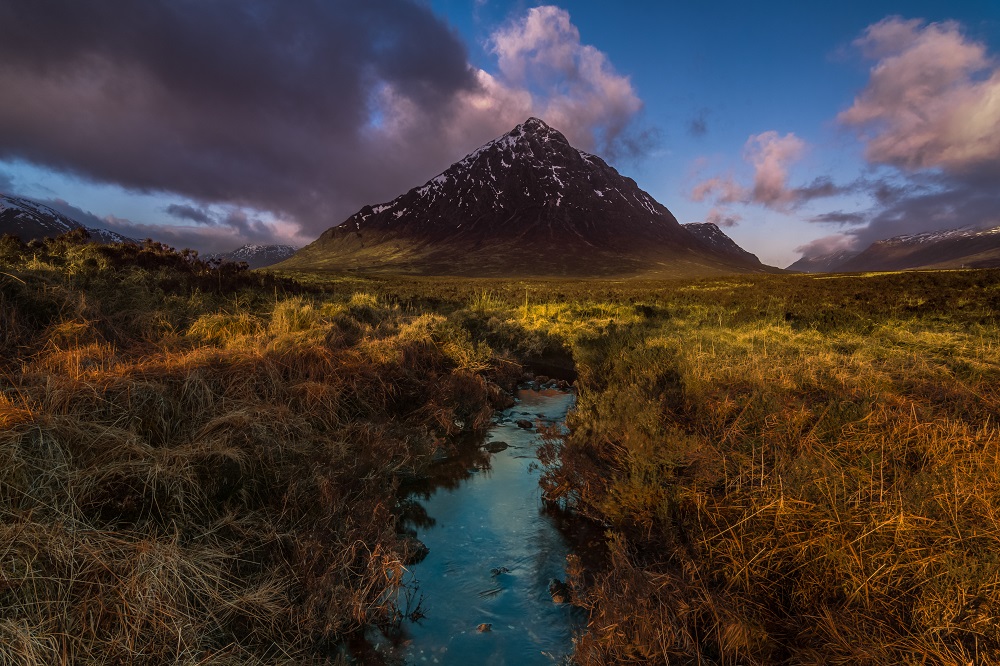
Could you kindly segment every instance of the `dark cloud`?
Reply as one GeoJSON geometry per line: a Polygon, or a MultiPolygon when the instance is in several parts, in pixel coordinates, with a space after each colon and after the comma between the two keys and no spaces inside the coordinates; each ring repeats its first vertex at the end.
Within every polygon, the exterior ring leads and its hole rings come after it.
{"type": "Polygon", "coordinates": [[[971,182],[967,180],[938,174],[935,178],[937,187],[931,187],[925,178],[919,186],[908,190],[906,194],[890,200],[885,204],[876,207],[867,226],[850,232],[864,246],[881,239],[899,235],[969,226],[982,227],[1000,225],[1000,177],[987,187],[978,177],[971,182]]]}
{"type": "MultiPolygon", "coordinates": [[[[75,206],[60,198],[50,199],[34,199],[44,204],[90,228],[108,229],[137,240],[151,238],[179,248],[193,248],[205,252],[225,252],[235,249],[245,243],[267,244],[274,242],[274,228],[243,211],[232,209],[219,217],[202,210],[207,222],[194,221],[194,225],[147,224],[111,215],[101,216],[75,206]]],[[[181,205],[177,208],[187,208],[197,213],[199,209],[181,205]]]]}
{"type": "Polygon", "coordinates": [[[458,36],[424,5],[406,0],[305,0],[291,4],[277,0],[104,0],[95,4],[69,0],[0,0],[0,23],[5,29],[0,45],[0,86],[8,103],[0,104],[0,158],[19,158],[141,191],[172,191],[198,200],[251,206],[297,217],[314,232],[340,221],[364,203],[394,195],[411,184],[422,165],[434,173],[445,157],[432,148],[415,163],[413,153],[393,154],[385,132],[374,131],[369,121],[382,93],[390,89],[394,104],[418,110],[428,132],[447,122],[455,96],[480,89],[458,36]],[[378,169],[395,158],[403,160],[406,168],[378,169]]]}
{"type": "Polygon", "coordinates": [[[700,138],[706,135],[708,131],[708,125],[707,121],[708,117],[708,109],[701,109],[688,123],[688,133],[692,136],[700,138]]]}
{"type": "Polygon", "coordinates": [[[793,190],[793,195],[797,202],[802,203],[822,198],[827,198],[844,194],[853,191],[857,187],[854,185],[842,185],[834,183],[829,177],[816,177],[810,184],[793,190]]]}
{"type": "Polygon", "coordinates": [[[863,224],[868,221],[868,216],[863,213],[847,213],[839,210],[831,213],[824,213],[810,217],[807,221],[819,224],[863,224]]]}
{"type": "Polygon", "coordinates": [[[469,66],[467,50],[455,32],[421,0],[211,0],[101,0],[93,4],[71,0],[0,0],[0,86],[6,103],[0,104],[0,159],[19,159],[141,192],[175,194],[196,204],[170,213],[211,230],[261,234],[263,222],[245,212],[248,208],[271,213],[288,239],[290,224],[299,226],[299,239],[311,239],[367,204],[385,201],[434,176],[460,157],[532,115],[545,118],[582,148],[629,156],[645,153],[655,136],[631,128],[643,105],[628,78],[616,71],[604,53],[582,42],[565,9],[538,6],[494,33],[490,42],[499,60],[496,75],[469,66]],[[228,219],[213,219],[204,211],[222,205],[243,212],[228,219]],[[537,85],[533,89],[513,75],[525,69],[537,85]]]}
{"type": "Polygon", "coordinates": [[[192,221],[196,223],[206,225],[213,224],[215,220],[205,209],[184,204],[172,204],[166,207],[166,212],[170,215],[178,219],[192,221]]]}
{"type": "Polygon", "coordinates": [[[826,224],[851,225],[856,225],[865,223],[869,217],[862,213],[851,212],[835,211],[817,215],[807,219],[807,221],[815,223],[826,224]]]}

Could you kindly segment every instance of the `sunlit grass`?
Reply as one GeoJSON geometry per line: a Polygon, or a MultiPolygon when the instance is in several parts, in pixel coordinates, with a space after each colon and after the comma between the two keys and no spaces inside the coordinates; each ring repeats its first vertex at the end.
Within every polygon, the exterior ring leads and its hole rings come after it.
{"type": "Polygon", "coordinates": [[[607,531],[609,558],[603,565],[571,561],[577,602],[591,613],[575,657],[579,663],[992,663],[1000,661],[1000,392],[1000,275],[986,270],[828,276],[748,276],[690,281],[512,280],[301,274],[303,281],[206,265],[156,245],[117,250],[63,241],[29,247],[0,242],[0,553],[0,660],[14,663],[321,662],[351,634],[398,617],[392,603],[407,546],[395,535],[395,484],[400,474],[418,474],[441,438],[486,427],[525,363],[572,356],[579,374],[569,436],[543,448],[545,496],[599,522],[607,531]]]}

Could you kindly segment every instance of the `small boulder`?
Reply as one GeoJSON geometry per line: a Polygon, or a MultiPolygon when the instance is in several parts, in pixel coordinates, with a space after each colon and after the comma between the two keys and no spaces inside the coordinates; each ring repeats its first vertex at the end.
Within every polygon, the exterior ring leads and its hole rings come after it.
{"type": "Polygon", "coordinates": [[[533,429],[533,423],[529,420],[525,419],[521,419],[516,421],[516,425],[520,428],[525,429],[533,429]]]}
{"type": "Polygon", "coordinates": [[[493,453],[497,453],[502,451],[508,448],[508,443],[501,441],[493,441],[485,444],[483,448],[488,452],[493,453]]]}
{"type": "Polygon", "coordinates": [[[477,631],[481,633],[490,632],[492,628],[492,623],[482,623],[477,626],[477,631]]]}
{"type": "Polygon", "coordinates": [[[504,566],[491,569],[491,576],[496,577],[503,574],[507,573],[511,570],[504,566]]]}
{"type": "Polygon", "coordinates": [[[543,375],[539,375],[535,377],[535,381],[540,385],[544,385],[550,381],[550,377],[543,375]]]}

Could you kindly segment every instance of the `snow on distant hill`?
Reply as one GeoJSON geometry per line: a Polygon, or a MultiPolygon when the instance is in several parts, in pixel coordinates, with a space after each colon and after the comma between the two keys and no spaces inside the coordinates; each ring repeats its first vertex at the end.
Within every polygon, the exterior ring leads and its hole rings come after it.
{"type": "Polygon", "coordinates": [[[846,251],[809,258],[804,257],[789,266],[789,270],[798,270],[808,272],[854,272],[957,268],[983,268],[1000,266],[1000,226],[988,228],[967,227],[902,235],[874,242],[862,251],[846,251]]]}
{"type": "Polygon", "coordinates": [[[137,242],[133,239],[109,230],[88,227],[46,205],[25,198],[0,194],[0,235],[8,234],[19,237],[23,242],[48,237],[54,237],[74,229],[85,228],[90,233],[92,240],[100,243],[137,242]]]}
{"type": "Polygon", "coordinates": [[[219,258],[227,261],[238,262],[246,262],[250,268],[260,268],[272,265],[290,258],[297,250],[291,246],[278,244],[263,245],[255,244],[248,244],[230,252],[210,255],[206,258],[219,258]]]}

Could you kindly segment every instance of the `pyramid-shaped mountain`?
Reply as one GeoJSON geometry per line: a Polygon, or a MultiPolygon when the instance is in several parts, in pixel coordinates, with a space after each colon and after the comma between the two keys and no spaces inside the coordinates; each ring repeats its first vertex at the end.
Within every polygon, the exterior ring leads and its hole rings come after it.
{"type": "Polygon", "coordinates": [[[572,147],[563,134],[532,117],[503,136],[484,145],[436,177],[389,202],[365,207],[281,264],[280,268],[379,271],[430,274],[479,275],[558,275],[577,276],[651,273],[683,275],[766,270],[758,261],[708,244],[678,223],[669,210],[600,158],[572,147]]]}

